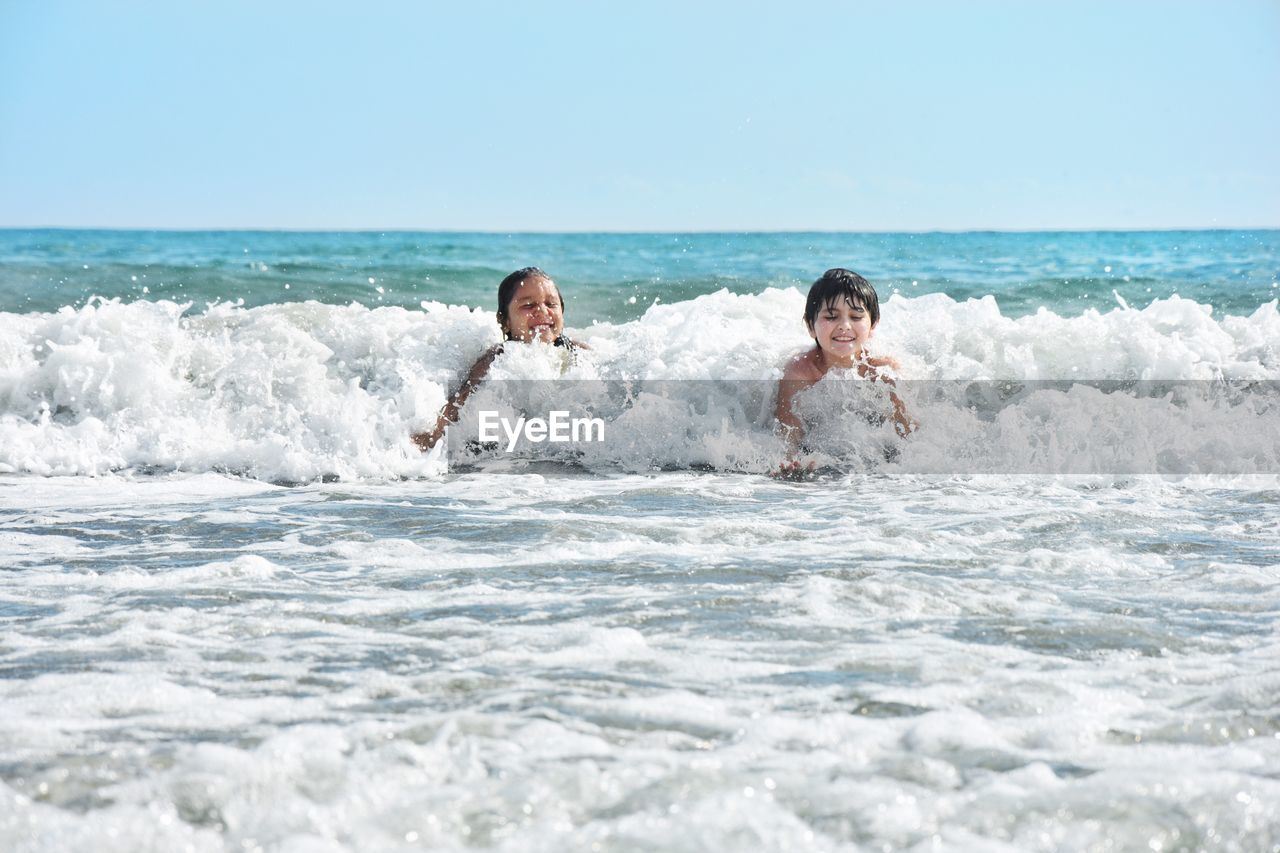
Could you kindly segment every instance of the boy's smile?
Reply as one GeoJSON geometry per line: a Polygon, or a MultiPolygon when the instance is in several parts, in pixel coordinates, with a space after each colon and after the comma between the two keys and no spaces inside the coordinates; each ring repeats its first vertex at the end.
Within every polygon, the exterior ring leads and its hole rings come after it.
{"type": "Polygon", "coordinates": [[[862,355],[862,351],[872,334],[874,327],[864,306],[846,299],[828,302],[818,314],[810,330],[813,337],[824,355],[843,366],[849,366],[862,355]]]}

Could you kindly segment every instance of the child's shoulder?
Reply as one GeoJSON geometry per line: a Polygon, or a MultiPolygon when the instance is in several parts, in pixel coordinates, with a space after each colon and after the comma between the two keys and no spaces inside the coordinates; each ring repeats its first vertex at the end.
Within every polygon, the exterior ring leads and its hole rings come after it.
{"type": "Polygon", "coordinates": [[[784,368],[782,381],[817,381],[824,375],[825,371],[819,360],[820,350],[815,346],[814,348],[798,354],[789,359],[784,368]]]}
{"type": "Polygon", "coordinates": [[[866,364],[874,368],[882,368],[887,369],[895,373],[900,372],[901,368],[900,364],[895,358],[887,356],[879,356],[877,357],[870,357],[866,359],[866,364]]]}
{"type": "Polygon", "coordinates": [[[900,376],[901,368],[899,362],[894,358],[886,356],[867,357],[858,367],[859,375],[866,379],[883,381],[891,385],[896,384],[895,380],[900,376]]]}

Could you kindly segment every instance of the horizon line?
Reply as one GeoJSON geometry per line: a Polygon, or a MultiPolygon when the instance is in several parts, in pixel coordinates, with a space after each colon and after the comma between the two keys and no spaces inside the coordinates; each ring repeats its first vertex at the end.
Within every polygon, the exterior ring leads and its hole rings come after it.
{"type": "Polygon", "coordinates": [[[1229,231],[1279,231],[1280,225],[1250,226],[1213,226],[1075,227],[998,228],[988,227],[901,229],[835,229],[821,228],[648,230],[638,229],[565,229],[557,230],[375,227],[337,228],[241,226],[233,227],[72,226],[62,225],[22,226],[0,225],[0,232],[25,231],[142,232],[183,234],[204,233],[286,233],[309,234],[452,234],[552,236],[556,235],[627,236],[650,235],[679,235],[884,234],[970,234],[989,233],[1012,234],[1061,233],[1162,233],[1229,231]]]}

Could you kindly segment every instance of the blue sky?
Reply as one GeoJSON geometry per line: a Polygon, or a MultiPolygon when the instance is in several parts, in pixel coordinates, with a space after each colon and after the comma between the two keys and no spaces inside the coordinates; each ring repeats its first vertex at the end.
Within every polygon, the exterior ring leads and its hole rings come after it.
{"type": "Polygon", "coordinates": [[[1280,1],[1068,2],[1005,0],[866,2],[495,3],[87,2],[0,0],[0,226],[510,230],[919,230],[1280,226],[1280,1]]]}

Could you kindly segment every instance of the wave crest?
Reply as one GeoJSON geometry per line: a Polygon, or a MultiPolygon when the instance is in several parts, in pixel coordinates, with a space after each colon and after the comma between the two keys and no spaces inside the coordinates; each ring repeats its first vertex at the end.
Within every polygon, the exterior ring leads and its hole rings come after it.
{"type": "MultiPolygon", "coordinates": [[[[189,304],[95,300],[83,307],[42,314],[0,314],[0,472],[91,476],[115,470],[227,471],[273,481],[426,476],[436,472],[407,438],[432,423],[452,384],[499,335],[491,311],[427,302],[421,311],[303,302],[248,308],[222,302],[194,315],[189,304]]],[[[1173,296],[1136,311],[1124,305],[1067,319],[1045,310],[1018,319],[1003,316],[994,297],[959,302],[937,293],[912,299],[894,295],[886,302],[874,344],[901,360],[903,376],[913,380],[1189,380],[1272,381],[1280,379],[1280,312],[1273,300],[1247,316],[1214,316],[1211,307],[1173,296]]],[[[672,305],[655,304],[639,320],[568,330],[592,347],[585,362],[564,377],[615,382],[700,380],[711,384],[681,392],[675,410],[696,413],[696,425],[682,432],[671,424],[677,415],[632,413],[634,456],[620,460],[627,467],[703,464],[747,470],[767,468],[778,452],[770,431],[768,390],[787,358],[811,344],[801,321],[803,294],[790,287],[744,296],[723,291],[672,305]],[[750,405],[743,407],[732,393],[706,390],[743,379],[760,383],[750,405]]],[[[511,347],[493,366],[493,380],[547,379],[547,366],[536,348],[511,347]]],[[[1053,420],[1034,406],[1079,406],[1093,400],[1061,390],[1044,389],[1039,403],[1024,397],[1003,406],[1031,425],[1053,420]]],[[[964,432],[963,396],[918,402],[940,431],[964,432]]]]}

